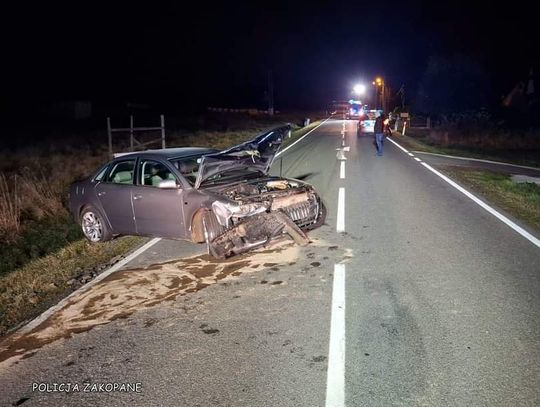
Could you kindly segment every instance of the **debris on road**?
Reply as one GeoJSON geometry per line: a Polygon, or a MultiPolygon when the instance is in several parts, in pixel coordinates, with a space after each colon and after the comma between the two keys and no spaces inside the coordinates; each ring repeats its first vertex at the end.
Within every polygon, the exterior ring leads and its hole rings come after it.
{"type": "MultiPolygon", "coordinates": [[[[137,311],[169,301],[174,301],[177,296],[195,292],[230,276],[236,277],[245,272],[253,272],[262,268],[265,263],[275,260],[277,252],[281,261],[287,263],[295,260],[298,256],[298,247],[288,241],[278,241],[269,248],[232,259],[224,260],[216,260],[207,255],[200,255],[162,264],[157,264],[147,268],[122,270],[112,274],[88,289],[84,288],[69,301],[66,306],[54,314],[30,332],[25,334],[14,333],[6,338],[0,344],[0,366],[5,362],[12,362],[28,356],[36,349],[62,338],[69,338],[75,334],[88,331],[97,326],[107,324],[117,319],[125,318],[137,311]]],[[[86,271],[75,280],[79,282],[91,277],[91,272],[86,271]]]]}
{"type": "MultiPolygon", "coordinates": [[[[235,278],[245,273],[252,273],[278,265],[284,267],[298,262],[306,256],[301,251],[306,249],[287,240],[274,241],[271,246],[236,257],[223,260],[217,260],[207,255],[201,255],[155,265],[144,268],[122,270],[108,276],[96,284],[75,294],[65,306],[28,333],[14,333],[0,342],[0,366],[11,363],[34,354],[36,350],[59,339],[67,339],[78,333],[88,331],[97,326],[128,317],[137,311],[175,300],[179,296],[190,294],[229,278],[235,278]]],[[[330,246],[321,240],[315,238],[310,247],[317,246],[324,248],[326,253],[330,246]]],[[[287,283],[280,280],[272,281],[269,285],[276,287],[287,283]]],[[[341,252],[336,251],[336,256],[341,261],[345,260],[341,252]]],[[[313,261],[305,259],[306,265],[313,261]]]]}
{"type": "Polygon", "coordinates": [[[216,237],[213,241],[209,242],[212,254],[218,258],[224,258],[243,253],[249,250],[254,246],[268,243],[273,237],[278,236],[284,232],[291,236],[295,242],[301,246],[305,246],[310,242],[306,235],[288,216],[281,212],[273,212],[271,213],[263,213],[253,217],[233,228],[216,237]]]}

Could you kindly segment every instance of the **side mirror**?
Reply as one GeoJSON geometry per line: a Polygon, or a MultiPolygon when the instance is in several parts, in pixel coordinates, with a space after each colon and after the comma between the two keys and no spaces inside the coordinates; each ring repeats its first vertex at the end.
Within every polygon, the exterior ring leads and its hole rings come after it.
{"type": "Polygon", "coordinates": [[[159,181],[158,188],[165,189],[178,189],[178,185],[177,185],[175,180],[168,179],[166,180],[159,181]]]}

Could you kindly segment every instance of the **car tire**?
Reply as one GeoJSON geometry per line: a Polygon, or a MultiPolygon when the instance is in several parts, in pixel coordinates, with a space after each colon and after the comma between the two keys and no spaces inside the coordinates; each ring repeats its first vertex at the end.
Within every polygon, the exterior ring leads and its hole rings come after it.
{"type": "Polygon", "coordinates": [[[218,220],[215,214],[211,210],[204,213],[202,218],[206,244],[207,244],[209,254],[216,258],[221,258],[224,256],[220,256],[214,248],[211,242],[218,236],[225,232],[226,228],[219,224],[218,220]]]}
{"type": "Polygon", "coordinates": [[[82,231],[86,239],[94,243],[104,242],[112,239],[113,235],[105,219],[98,210],[91,206],[87,206],[81,211],[80,222],[82,231]]]}

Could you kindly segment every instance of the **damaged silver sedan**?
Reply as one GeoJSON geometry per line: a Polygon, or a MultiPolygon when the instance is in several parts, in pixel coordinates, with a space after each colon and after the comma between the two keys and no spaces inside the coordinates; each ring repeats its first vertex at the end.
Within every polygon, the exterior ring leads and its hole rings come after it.
{"type": "Polygon", "coordinates": [[[245,143],[223,151],[192,147],[150,150],[119,155],[100,169],[89,179],[74,183],[70,189],[70,210],[80,225],[85,236],[92,242],[106,241],[117,235],[138,235],[190,240],[196,243],[206,243],[210,254],[218,258],[226,258],[264,245],[273,239],[289,234],[301,246],[309,242],[304,232],[324,224],[326,212],[324,205],[312,186],[302,181],[268,175],[275,156],[284,140],[290,133],[290,126],[283,126],[268,131],[245,143]]]}

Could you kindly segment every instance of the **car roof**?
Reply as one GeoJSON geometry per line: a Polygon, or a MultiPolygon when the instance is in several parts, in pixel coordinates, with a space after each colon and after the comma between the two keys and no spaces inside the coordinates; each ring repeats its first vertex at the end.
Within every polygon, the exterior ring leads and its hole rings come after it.
{"type": "Polygon", "coordinates": [[[188,157],[190,156],[208,154],[217,152],[218,150],[208,148],[200,147],[181,147],[179,148],[175,148],[155,149],[142,151],[121,153],[117,153],[114,155],[115,159],[130,157],[157,158],[166,159],[172,159],[188,157]]]}

